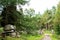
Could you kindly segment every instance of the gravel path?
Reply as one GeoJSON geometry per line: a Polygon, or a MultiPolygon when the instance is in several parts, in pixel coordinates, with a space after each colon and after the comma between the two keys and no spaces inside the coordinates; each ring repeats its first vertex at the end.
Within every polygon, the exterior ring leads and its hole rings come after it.
{"type": "Polygon", "coordinates": [[[45,34],[45,37],[41,40],[51,40],[51,39],[49,35],[50,34],[45,34]]]}

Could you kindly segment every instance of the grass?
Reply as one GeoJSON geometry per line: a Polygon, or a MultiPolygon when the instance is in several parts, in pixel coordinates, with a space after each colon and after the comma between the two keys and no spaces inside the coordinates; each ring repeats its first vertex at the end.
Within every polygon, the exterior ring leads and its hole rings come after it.
{"type": "MultiPolygon", "coordinates": [[[[29,35],[21,35],[21,37],[19,38],[10,37],[8,36],[3,39],[5,40],[40,40],[44,37],[41,35],[33,35],[35,36],[29,35]]],[[[0,38],[0,40],[1,40],[1,39],[0,38]]]]}
{"type": "Polygon", "coordinates": [[[51,34],[51,39],[54,40],[60,40],[59,37],[60,39],[59,35],[60,37],[60,35],[53,34],[52,36],[51,34]]]}
{"type": "MultiPolygon", "coordinates": [[[[24,34],[20,36],[20,38],[6,37],[5,40],[41,40],[44,37],[44,34],[49,34],[52,40],[58,40],[58,36],[56,34],[51,34],[51,31],[50,30],[45,30],[43,35],[31,35],[31,34],[30,35],[24,35],[24,34]],[[51,35],[50,34],[51,34],[51,35]]],[[[1,32],[2,28],[0,29],[1,32]]],[[[1,38],[0,39],[1,40],[1,38]]],[[[60,39],[59,40],[60,40],[60,39]]]]}
{"type": "Polygon", "coordinates": [[[41,35],[37,35],[35,36],[31,36],[27,37],[27,40],[40,40],[44,37],[41,35]]]}
{"type": "Polygon", "coordinates": [[[58,40],[55,35],[52,35],[51,38],[53,40],[58,40]]]}
{"type": "Polygon", "coordinates": [[[16,38],[7,36],[4,38],[0,37],[0,40],[2,39],[7,40],[20,40],[20,38],[14,37],[16,38]]]}
{"type": "Polygon", "coordinates": [[[59,37],[55,34],[52,34],[50,30],[46,30],[45,33],[50,35],[51,39],[51,40],[60,40],[60,39],[57,38],[59,37]]]}
{"type": "Polygon", "coordinates": [[[52,34],[50,30],[45,30],[44,34],[49,34],[51,38],[51,40],[58,40],[57,35],[56,34],[52,34]]]}
{"type": "MultiPolygon", "coordinates": [[[[19,38],[10,37],[8,36],[3,39],[5,40],[39,40],[43,38],[43,35],[30,35],[32,34],[28,35],[29,34],[25,35],[21,35],[21,37],[19,38]]],[[[0,28],[0,33],[3,32],[3,28],[0,28]]],[[[2,39],[0,36],[0,40],[2,39]]]]}
{"type": "Polygon", "coordinates": [[[30,35],[26,35],[26,36],[21,37],[26,40],[39,40],[43,38],[43,35],[33,35],[35,36],[30,35]]]}
{"type": "Polygon", "coordinates": [[[5,40],[20,40],[20,38],[18,38],[6,37],[5,40]]]}
{"type": "Polygon", "coordinates": [[[49,30],[45,30],[44,34],[51,34],[51,31],[49,30]]]}

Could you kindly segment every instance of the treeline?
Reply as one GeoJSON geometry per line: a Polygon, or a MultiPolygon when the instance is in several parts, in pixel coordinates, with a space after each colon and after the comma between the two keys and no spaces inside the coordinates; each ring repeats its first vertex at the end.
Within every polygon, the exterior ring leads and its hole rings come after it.
{"type": "Polygon", "coordinates": [[[22,9],[21,5],[24,5],[30,1],[22,0],[17,0],[19,1],[15,0],[1,0],[3,1],[0,0],[0,8],[3,8],[1,9],[0,10],[1,11],[0,15],[1,13],[0,18],[0,26],[4,27],[5,25],[10,24],[15,25],[17,29],[15,30],[29,34],[33,34],[36,33],[37,30],[48,29],[46,30],[51,30],[52,29],[56,31],[56,34],[60,34],[60,16],[59,18],[60,14],[60,1],[57,5],[57,7],[52,7],[52,9],[48,10],[50,9],[45,10],[43,14],[41,16],[40,12],[36,13],[35,14],[35,10],[33,8],[27,9],[23,11],[23,7],[22,9]],[[16,5],[19,5],[20,9],[19,7],[19,11],[15,10],[17,9],[16,5]]]}
{"type": "Polygon", "coordinates": [[[31,8],[32,9],[26,9],[23,14],[24,14],[24,16],[23,21],[24,19],[23,25],[26,25],[23,27],[24,29],[25,30],[29,30],[26,32],[32,32],[34,30],[38,30],[43,29],[52,30],[53,29],[54,30],[56,34],[60,34],[60,16],[59,18],[60,14],[60,1],[57,5],[57,7],[53,6],[52,9],[48,10],[50,9],[46,9],[42,15],[38,12],[38,14],[36,13],[35,15],[35,10],[31,8]],[[24,27],[25,27],[26,28],[24,28],[24,27]]]}

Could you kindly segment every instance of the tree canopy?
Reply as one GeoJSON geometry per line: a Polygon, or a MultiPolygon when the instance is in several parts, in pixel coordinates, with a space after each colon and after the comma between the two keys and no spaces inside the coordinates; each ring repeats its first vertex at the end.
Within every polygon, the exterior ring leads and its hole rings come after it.
{"type": "Polygon", "coordinates": [[[17,23],[18,19],[20,19],[20,17],[23,13],[23,11],[21,7],[20,10],[22,12],[18,12],[17,9],[17,7],[16,6],[20,4],[21,5],[25,5],[25,3],[29,2],[25,0],[1,0],[3,1],[0,0],[0,5],[4,7],[2,7],[3,9],[1,14],[2,18],[1,21],[1,25],[4,26],[8,24],[12,24],[13,25],[17,23]]]}

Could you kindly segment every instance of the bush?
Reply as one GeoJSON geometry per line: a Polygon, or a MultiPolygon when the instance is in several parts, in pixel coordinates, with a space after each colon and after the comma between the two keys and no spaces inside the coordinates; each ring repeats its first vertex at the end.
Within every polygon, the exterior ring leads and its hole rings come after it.
{"type": "Polygon", "coordinates": [[[60,25],[58,24],[57,23],[54,27],[55,33],[58,35],[60,35],[60,25]]]}

